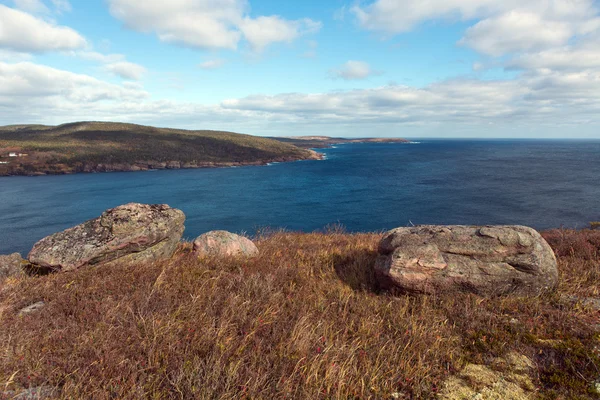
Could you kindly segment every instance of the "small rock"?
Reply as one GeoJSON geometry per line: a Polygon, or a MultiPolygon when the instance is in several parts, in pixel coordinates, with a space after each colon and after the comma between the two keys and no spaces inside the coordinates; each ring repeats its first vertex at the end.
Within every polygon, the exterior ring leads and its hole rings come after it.
{"type": "Polygon", "coordinates": [[[0,281],[7,278],[15,276],[21,276],[25,274],[22,268],[22,264],[24,261],[19,253],[15,253],[10,255],[0,255],[0,281]]]}
{"type": "Polygon", "coordinates": [[[49,386],[41,386],[27,389],[22,391],[8,391],[0,393],[0,399],[2,400],[6,399],[17,400],[46,400],[58,395],[59,389],[49,386]]]}
{"type": "Polygon", "coordinates": [[[562,301],[568,304],[573,305],[580,304],[595,311],[600,311],[600,298],[589,297],[569,296],[563,296],[562,301]]]}
{"type": "Polygon", "coordinates": [[[45,307],[45,302],[41,301],[36,303],[35,303],[24,308],[19,311],[18,316],[22,316],[36,312],[40,310],[45,307]]]}
{"type": "Polygon", "coordinates": [[[200,236],[193,242],[193,251],[195,255],[200,256],[214,255],[221,256],[234,256],[253,257],[258,255],[259,251],[255,244],[250,240],[244,237],[225,231],[211,231],[200,236]]]}
{"type": "Polygon", "coordinates": [[[540,234],[531,228],[519,226],[419,226],[407,228],[397,228],[387,233],[381,241],[379,247],[380,256],[375,266],[375,271],[382,286],[395,287],[405,292],[414,293],[466,292],[487,296],[507,295],[534,296],[554,289],[558,282],[557,262],[553,251],[540,234]]]}

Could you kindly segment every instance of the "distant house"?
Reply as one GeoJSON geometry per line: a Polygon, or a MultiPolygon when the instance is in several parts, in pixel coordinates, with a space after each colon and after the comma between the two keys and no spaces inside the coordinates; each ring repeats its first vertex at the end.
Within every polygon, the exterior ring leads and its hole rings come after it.
{"type": "Polygon", "coordinates": [[[6,161],[0,161],[0,164],[8,164],[8,162],[6,161]]]}
{"type": "Polygon", "coordinates": [[[18,157],[18,154],[15,152],[10,152],[9,155],[9,157],[18,157]]]}
{"type": "Polygon", "coordinates": [[[25,157],[29,155],[26,153],[20,153],[19,152],[18,157],[25,157]]]}

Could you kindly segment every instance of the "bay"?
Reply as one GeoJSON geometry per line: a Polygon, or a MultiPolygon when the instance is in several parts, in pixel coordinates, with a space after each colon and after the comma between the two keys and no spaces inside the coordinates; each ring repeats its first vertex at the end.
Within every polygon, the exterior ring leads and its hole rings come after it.
{"type": "Polygon", "coordinates": [[[220,229],[251,234],[265,228],[310,231],[322,229],[331,224],[341,224],[349,231],[378,231],[414,224],[520,224],[542,229],[564,226],[580,228],[600,219],[600,141],[458,140],[423,140],[414,144],[350,144],[322,150],[327,156],[326,160],[276,164],[269,166],[216,169],[177,170],[33,177],[0,177],[0,254],[19,252],[25,256],[37,240],[100,215],[106,209],[130,202],[164,203],[183,210],[187,216],[185,237],[189,239],[209,230],[220,229]]]}

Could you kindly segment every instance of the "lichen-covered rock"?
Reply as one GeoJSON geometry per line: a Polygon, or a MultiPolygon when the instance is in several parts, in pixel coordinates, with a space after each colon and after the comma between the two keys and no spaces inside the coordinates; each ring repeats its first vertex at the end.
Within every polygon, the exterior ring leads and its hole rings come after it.
{"type": "Polygon", "coordinates": [[[375,266],[376,273],[383,286],[395,287],[407,292],[420,293],[432,293],[459,291],[491,296],[512,294],[517,295],[536,295],[555,288],[558,280],[557,262],[554,253],[548,244],[536,230],[522,226],[420,226],[407,228],[397,228],[387,233],[379,244],[380,255],[375,266]]]}
{"type": "Polygon", "coordinates": [[[225,231],[211,231],[200,236],[193,242],[193,250],[195,255],[200,256],[214,255],[221,256],[236,256],[253,257],[259,254],[258,248],[252,241],[244,237],[225,231]]]}
{"type": "Polygon", "coordinates": [[[438,398],[444,400],[487,399],[492,400],[526,400],[535,398],[535,387],[530,376],[534,368],[532,361],[525,356],[517,353],[510,353],[504,358],[496,358],[492,364],[493,369],[485,365],[467,364],[459,374],[448,379],[444,383],[438,398]]]}
{"type": "Polygon", "coordinates": [[[10,277],[19,276],[25,275],[22,266],[24,261],[19,253],[15,253],[10,255],[0,255],[0,281],[10,277]]]}
{"type": "Polygon", "coordinates": [[[505,358],[496,358],[492,364],[493,369],[485,365],[473,364],[467,364],[463,370],[456,376],[450,377],[445,381],[438,398],[444,400],[488,399],[493,400],[527,400],[535,398],[535,387],[531,379],[530,375],[534,367],[533,363],[525,356],[515,353],[511,353],[505,358]]]}
{"type": "Polygon", "coordinates": [[[17,391],[10,391],[0,392],[0,400],[8,399],[15,400],[44,400],[58,397],[60,391],[58,388],[49,386],[41,386],[39,387],[34,387],[17,391]]]}
{"type": "Polygon", "coordinates": [[[104,212],[100,217],[47,237],[35,244],[28,257],[30,263],[36,266],[63,271],[71,271],[85,266],[100,265],[115,261],[126,262],[140,262],[170,258],[174,252],[183,234],[185,217],[183,212],[165,205],[150,205],[131,203],[104,212]]]}

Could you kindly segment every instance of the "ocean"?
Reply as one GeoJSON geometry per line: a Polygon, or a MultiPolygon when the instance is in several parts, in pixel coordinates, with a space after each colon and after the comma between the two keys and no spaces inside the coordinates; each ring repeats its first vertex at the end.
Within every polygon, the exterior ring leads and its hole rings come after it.
{"type": "Polygon", "coordinates": [[[424,139],[412,144],[348,144],[322,150],[328,157],[324,160],[274,164],[269,166],[216,169],[177,170],[33,177],[0,177],[0,254],[19,252],[25,256],[36,241],[48,235],[97,217],[106,209],[130,202],[165,203],[184,211],[187,217],[185,237],[191,239],[207,231],[221,229],[252,235],[264,229],[284,229],[296,231],[323,230],[332,225],[342,225],[349,231],[382,231],[396,227],[423,224],[519,224],[541,229],[560,227],[581,228],[600,219],[600,141],[468,140],[436,140],[424,139]]]}

